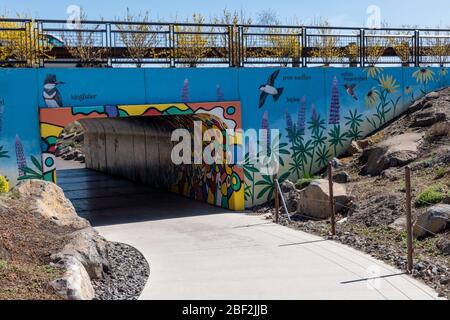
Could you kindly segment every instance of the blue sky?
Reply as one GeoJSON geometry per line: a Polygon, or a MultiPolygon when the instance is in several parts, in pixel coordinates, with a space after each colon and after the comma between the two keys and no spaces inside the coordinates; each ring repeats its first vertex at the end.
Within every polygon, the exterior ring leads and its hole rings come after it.
{"type": "Polygon", "coordinates": [[[446,0],[341,0],[202,0],[112,0],[105,1],[93,0],[0,0],[0,13],[8,12],[11,16],[17,12],[40,18],[66,19],[67,15],[66,10],[69,5],[81,5],[87,14],[89,19],[97,19],[101,17],[111,19],[123,16],[128,6],[134,12],[150,10],[152,18],[168,21],[177,17],[183,21],[195,12],[202,13],[205,17],[210,17],[220,14],[224,7],[233,10],[244,11],[247,16],[257,17],[259,12],[271,10],[276,12],[281,21],[286,22],[299,21],[308,24],[320,17],[327,19],[335,26],[365,26],[368,16],[366,12],[369,5],[378,5],[381,10],[381,18],[391,26],[395,27],[403,25],[418,25],[424,27],[446,27],[450,25],[450,19],[448,13],[450,9],[450,1],[446,0]]]}

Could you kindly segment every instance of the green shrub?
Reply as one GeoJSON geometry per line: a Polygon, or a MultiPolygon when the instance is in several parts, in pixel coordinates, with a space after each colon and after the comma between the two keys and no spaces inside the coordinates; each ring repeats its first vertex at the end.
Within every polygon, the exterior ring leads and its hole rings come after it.
{"type": "Polygon", "coordinates": [[[297,181],[296,186],[297,189],[301,190],[307,187],[314,181],[321,178],[317,177],[306,177],[297,181]]]}
{"type": "Polygon", "coordinates": [[[436,176],[437,179],[441,179],[442,178],[447,174],[448,170],[447,168],[443,167],[438,167],[435,172],[436,176]]]}
{"type": "Polygon", "coordinates": [[[1,260],[0,258],[0,271],[6,268],[7,266],[7,262],[5,260],[1,260]]]}
{"type": "Polygon", "coordinates": [[[442,202],[445,197],[445,188],[441,185],[434,185],[427,188],[418,195],[416,199],[415,203],[417,207],[424,207],[433,205],[442,202]]]}
{"type": "Polygon", "coordinates": [[[3,176],[0,175],[0,194],[3,193],[7,193],[9,190],[9,183],[7,179],[3,176]]]}

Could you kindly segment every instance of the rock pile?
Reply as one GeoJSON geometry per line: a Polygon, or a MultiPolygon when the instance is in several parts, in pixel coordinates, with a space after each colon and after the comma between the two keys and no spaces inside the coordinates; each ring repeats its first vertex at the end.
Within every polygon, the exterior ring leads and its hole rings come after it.
{"type": "MultiPolygon", "coordinates": [[[[302,190],[297,190],[292,182],[288,181],[283,183],[282,188],[288,209],[292,213],[303,215],[316,219],[328,219],[331,214],[329,205],[330,201],[329,184],[327,180],[318,179],[311,182],[311,184],[302,190]]],[[[333,185],[333,194],[336,206],[336,212],[344,211],[350,205],[351,199],[347,194],[345,186],[341,184],[335,183],[333,185]]]]}
{"type": "Polygon", "coordinates": [[[52,183],[38,180],[29,180],[19,183],[15,190],[29,205],[31,213],[35,216],[50,222],[58,226],[70,228],[71,232],[67,237],[68,241],[60,251],[52,254],[50,258],[53,266],[64,269],[64,275],[50,284],[61,297],[68,300],[88,300],[104,298],[109,299],[136,299],[141,292],[148,278],[149,272],[148,264],[140,253],[135,249],[125,245],[116,245],[108,243],[98,232],[91,227],[88,221],[78,216],[71,202],[65,198],[62,189],[52,183]],[[126,273],[126,277],[122,275],[126,273]]]}
{"type": "Polygon", "coordinates": [[[109,269],[109,265],[107,245],[107,241],[102,237],[91,227],[88,221],[78,216],[72,204],[64,195],[62,189],[52,183],[39,180],[28,180],[19,183],[15,190],[19,193],[21,197],[26,198],[30,203],[31,213],[58,225],[70,227],[75,231],[69,235],[69,242],[61,251],[51,256],[51,260],[54,266],[62,268],[66,270],[63,277],[52,282],[51,285],[64,299],[71,300],[91,300],[96,296],[91,281],[93,279],[101,279],[109,269]]]}
{"type": "Polygon", "coordinates": [[[57,143],[56,156],[68,161],[75,161],[83,163],[85,162],[85,156],[83,151],[84,135],[84,130],[82,126],[78,122],[74,122],[66,128],[60,136],[60,138],[57,143]]]}

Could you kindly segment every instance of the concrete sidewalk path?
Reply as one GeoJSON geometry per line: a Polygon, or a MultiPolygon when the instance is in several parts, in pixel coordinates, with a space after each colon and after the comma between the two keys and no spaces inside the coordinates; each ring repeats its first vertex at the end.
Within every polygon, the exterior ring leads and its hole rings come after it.
{"type": "Polygon", "coordinates": [[[109,240],[131,244],[140,250],[149,261],[151,269],[150,279],[142,295],[142,299],[342,299],[435,299],[438,295],[427,286],[405,275],[400,271],[357,251],[343,245],[268,222],[260,217],[252,217],[237,213],[224,212],[220,209],[205,206],[212,214],[195,215],[197,207],[205,205],[196,203],[194,205],[188,200],[173,196],[173,203],[177,203],[176,207],[166,202],[148,209],[149,214],[157,212],[156,216],[161,217],[166,209],[171,218],[98,227],[99,231],[109,240]],[[180,213],[180,217],[176,217],[177,209],[180,213]],[[186,216],[186,211],[193,215],[186,216]]]}
{"type": "Polygon", "coordinates": [[[74,205],[78,213],[89,220],[108,240],[130,244],[142,252],[150,264],[152,274],[140,299],[203,299],[248,300],[261,299],[437,299],[437,294],[428,287],[393,268],[362,253],[340,244],[274,224],[260,217],[253,217],[240,213],[234,213],[175,195],[153,190],[135,183],[84,169],[59,171],[58,182],[74,205]]]}

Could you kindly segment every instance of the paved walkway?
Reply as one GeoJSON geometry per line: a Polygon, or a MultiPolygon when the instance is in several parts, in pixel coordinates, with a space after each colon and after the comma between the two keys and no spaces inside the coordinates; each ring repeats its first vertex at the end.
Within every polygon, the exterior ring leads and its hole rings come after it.
{"type": "Polygon", "coordinates": [[[259,217],[252,217],[238,213],[234,213],[173,195],[156,191],[125,181],[111,178],[101,174],[79,170],[61,172],[59,182],[82,216],[87,217],[107,239],[133,245],[143,253],[150,263],[151,276],[141,298],[146,299],[343,299],[436,299],[436,293],[428,287],[381,262],[343,245],[268,222],[259,217]]]}

